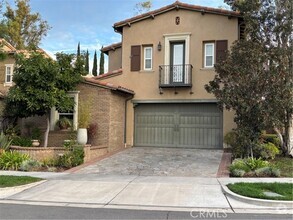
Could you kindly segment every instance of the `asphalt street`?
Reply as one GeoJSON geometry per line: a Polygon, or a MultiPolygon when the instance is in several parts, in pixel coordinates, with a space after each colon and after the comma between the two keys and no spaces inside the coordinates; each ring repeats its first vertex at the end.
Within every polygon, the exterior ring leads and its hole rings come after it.
{"type": "Polygon", "coordinates": [[[24,205],[12,204],[0,204],[0,219],[72,219],[125,219],[129,220],[142,219],[159,219],[176,219],[180,220],[187,219],[257,219],[264,219],[268,220],[272,219],[288,219],[292,220],[292,215],[270,214],[252,214],[226,213],[220,210],[219,211],[215,210],[207,212],[203,211],[199,212],[195,211],[187,212],[165,211],[158,211],[136,210],[118,209],[96,208],[87,208],[67,207],[45,206],[24,205]]]}

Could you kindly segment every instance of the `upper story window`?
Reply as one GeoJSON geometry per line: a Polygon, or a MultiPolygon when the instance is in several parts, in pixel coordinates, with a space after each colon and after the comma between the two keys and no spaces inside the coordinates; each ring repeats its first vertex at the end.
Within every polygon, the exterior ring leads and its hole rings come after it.
{"type": "Polygon", "coordinates": [[[214,67],[214,48],[215,44],[213,43],[205,43],[204,46],[204,66],[205,68],[209,68],[214,67]]]}
{"type": "Polygon", "coordinates": [[[5,67],[5,83],[10,84],[12,84],[13,74],[13,64],[6,64],[5,67]]]}
{"type": "Polygon", "coordinates": [[[144,70],[152,70],[152,47],[144,47],[144,70]]]}
{"type": "Polygon", "coordinates": [[[204,54],[203,63],[203,67],[206,68],[213,68],[214,66],[214,64],[218,63],[226,59],[227,55],[228,47],[228,41],[226,40],[216,40],[211,42],[203,42],[204,54]]]}

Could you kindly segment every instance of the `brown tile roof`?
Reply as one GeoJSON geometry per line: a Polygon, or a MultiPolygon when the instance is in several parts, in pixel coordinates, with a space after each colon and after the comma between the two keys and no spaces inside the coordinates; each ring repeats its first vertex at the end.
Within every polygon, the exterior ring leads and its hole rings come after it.
{"type": "Polygon", "coordinates": [[[93,77],[93,78],[99,80],[97,79],[101,79],[110,77],[118,75],[120,75],[124,72],[123,71],[122,69],[117,69],[119,70],[114,70],[103,74],[98,76],[93,77]]]}
{"type": "Polygon", "coordinates": [[[102,87],[106,87],[107,88],[115,91],[119,91],[133,95],[136,93],[134,91],[124,87],[115,85],[111,83],[107,82],[103,82],[98,80],[91,77],[92,78],[88,77],[84,77],[84,81],[85,83],[89,83],[94,85],[102,87]]]}
{"type": "MultiPolygon", "coordinates": [[[[19,53],[24,54],[25,57],[29,57],[31,55],[32,51],[26,50],[18,50],[15,52],[19,53]]],[[[45,56],[43,57],[50,58],[52,59],[52,57],[46,53],[43,49],[39,48],[34,51],[37,52],[43,55],[45,56]]]]}
{"type": "Polygon", "coordinates": [[[117,48],[121,48],[122,46],[122,42],[118,42],[120,43],[115,43],[102,48],[101,51],[104,53],[109,54],[107,53],[111,50],[116,50],[117,48]]]}
{"type": "MultiPolygon", "coordinates": [[[[32,53],[31,52],[30,50],[24,50],[26,49],[20,50],[18,50],[14,47],[7,41],[3,38],[0,38],[0,44],[2,44],[6,47],[4,47],[4,52],[15,54],[16,53],[20,53],[26,55],[24,56],[28,56],[32,53]],[[8,49],[10,50],[7,50],[8,49]]],[[[40,53],[44,55],[47,58],[52,58],[41,48],[36,49],[35,51],[40,53]]]]}
{"type": "Polygon", "coordinates": [[[14,47],[7,41],[3,38],[0,38],[0,45],[1,43],[4,47],[3,46],[4,52],[12,53],[16,53],[16,48],[14,47]]]}
{"type": "Polygon", "coordinates": [[[217,14],[226,16],[241,17],[240,13],[238,12],[227,10],[216,8],[206,7],[195,5],[183,3],[179,1],[177,1],[172,4],[166,6],[137,16],[131,18],[115,23],[113,27],[117,31],[121,33],[122,31],[122,27],[126,25],[129,25],[136,22],[152,17],[152,18],[157,15],[167,12],[174,9],[182,9],[196,11],[200,12],[205,13],[217,14]]]}

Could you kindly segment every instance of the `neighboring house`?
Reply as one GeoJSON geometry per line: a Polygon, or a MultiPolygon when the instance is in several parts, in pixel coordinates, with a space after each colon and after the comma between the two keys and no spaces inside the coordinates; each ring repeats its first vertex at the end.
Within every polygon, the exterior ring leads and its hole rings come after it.
{"type": "Polygon", "coordinates": [[[130,146],[170,147],[207,148],[223,149],[223,136],[236,126],[233,121],[233,112],[220,111],[217,105],[218,102],[213,95],[206,92],[204,85],[214,78],[215,73],[214,64],[225,57],[226,52],[235,40],[239,38],[241,30],[241,19],[239,13],[227,10],[204,7],[186,4],[177,1],[170,5],[114,24],[114,30],[122,35],[122,42],[111,45],[103,48],[102,51],[109,56],[109,72],[101,76],[93,77],[97,81],[122,85],[134,91],[135,95],[127,101],[125,133],[125,145],[130,146]]]}
{"type": "MultiPolygon", "coordinates": [[[[2,60],[0,60],[0,128],[2,129],[3,118],[4,102],[4,98],[13,84],[13,77],[15,66],[15,61],[16,63],[15,56],[17,54],[22,54],[25,56],[29,56],[30,52],[26,50],[18,50],[14,47],[8,42],[4,39],[0,37],[0,51],[5,54],[5,58],[2,60]]],[[[47,57],[50,57],[45,51],[40,48],[36,50],[43,54],[47,57]]]]}
{"type": "Polygon", "coordinates": [[[17,52],[16,48],[15,48],[9,43],[5,40],[4,39],[0,39],[0,43],[1,47],[0,50],[6,55],[5,59],[0,61],[0,92],[2,95],[6,95],[6,94],[11,86],[12,86],[13,72],[15,65],[15,60],[14,56],[17,52]]]}

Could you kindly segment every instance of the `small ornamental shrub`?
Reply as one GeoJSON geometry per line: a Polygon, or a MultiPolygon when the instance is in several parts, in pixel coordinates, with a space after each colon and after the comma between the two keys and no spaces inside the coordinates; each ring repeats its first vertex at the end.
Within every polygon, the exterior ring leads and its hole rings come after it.
{"type": "Polygon", "coordinates": [[[84,150],[82,146],[73,146],[71,151],[68,152],[58,158],[56,163],[57,163],[56,165],[60,167],[67,168],[71,168],[79,165],[83,163],[84,161],[84,150]]]}
{"type": "Polygon", "coordinates": [[[265,161],[260,158],[257,159],[250,157],[245,159],[245,163],[247,164],[251,171],[255,171],[257,169],[265,167],[269,165],[269,162],[267,161],[265,161]]]}
{"type": "Polygon", "coordinates": [[[66,117],[63,117],[56,122],[57,125],[61,130],[66,129],[67,129],[72,126],[72,121],[66,117]]]}
{"type": "Polygon", "coordinates": [[[256,170],[255,171],[256,176],[261,177],[280,177],[280,170],[276,168],[268,167],[262,167],[264,168],[260,168],[256,170]]]}
{"type": "Polygon", "coordinates": [[[270,142],[274,144],[275,146],[279,148],[280,146],[281,148],[281,141],[279,137],[277,136],[279,135],[273,134],[263,134],[262,133],[261,138],[264,143],[268,143],[270,142]]]}
{"type": "Polygon", "coordinates": [[[245,173],[245,171],[243,170],[238,169],[234,169],[231,171],[231,175],[234,177],[243,177],[245,173]]]}
{"type": "Polygon", "coordinates": [[[259,144],[257,145],[254,151],[256,153],[254,154],[256,157],[260,157],[266,159],[273,159],[277,156],[276,155],[280,154],[280,151],[278,147],[276,147],[276,145],[270,142],[266,143],[259,144]]]}
{"type": "Polygon", "coordinates": [[[278,177],[280,176],[280,172],[278,169],[271,166],[270,165],[268,161],[265,161],[260,158],[256,159],[257,158],[246,158],[244,159],[236,159],[234,160],[229,168],[230,170],[230,175],[234,177],[241,177],[246,176],[250,177],[254,176],[269,177],[278,177]]]}
{"type": "Polygon", "coordinates": [[[7,150],[8,150],[11,144],[12,140],[8,140],[10,139],[6,136],[5,136],[3,132],[1,132],[0,137],[0,149],[7,150]]]}
{"type": "Polygon", "coordinates": [[[19,170],[24,171],[33,171],[37,170],[41,167],[41,163],[35,160],[31,159],[23,161],[19,168],[19,170]]]}
{"type": "Polygon", "coordinates": [[[31,139],[36,140],[40,140],[41,138],[42,133],[40,129],[38,127],[34,127],[32,130],[31,135],[31,139]]]}
{"type": "Polygon", "coordinates": [[[244,170],[242,171],[247,172],[251,171],[250,167],[247,165],[245,160],[243,159],[237,159],[233,160],[233,161],[229,168],[231,172],[234,170],[244,170]]]}
{"type": "Polygon", "coordinates": [[[30,159],[28,154],[22,154],[18,152],[14,151],[4,151],[0,156],[0,169],[5,170],[18,170],[23,162],[30,159]]]}
{"type": "Polygon", "coordinates": [[[16,136],[12,139],[12,143],[10,144],[17,146],[26,147],[30,147],[32,146],[32,142],[30,138],[26,137],[16,136]]]}

